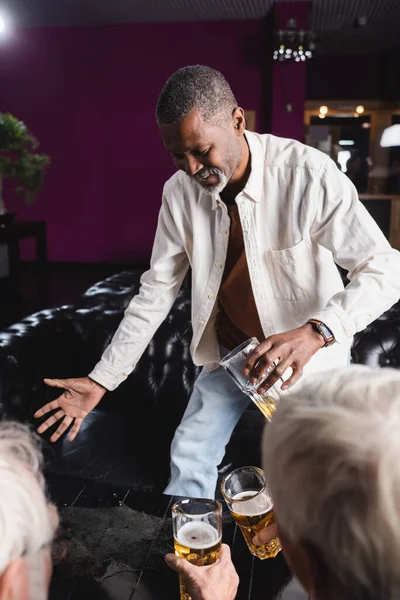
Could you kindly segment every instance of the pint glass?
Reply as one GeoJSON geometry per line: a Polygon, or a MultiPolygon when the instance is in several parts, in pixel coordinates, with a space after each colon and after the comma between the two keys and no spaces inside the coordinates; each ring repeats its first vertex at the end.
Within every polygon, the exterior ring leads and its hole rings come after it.
{"type": "Polygon", "coordinates": [[[252,541],[253,537],[263,529],[275,523],[272,499],[266,483],[263,471],[256,467],[249,466],[237,469],[229,474],[223,481],[221,485],[221,491],[235,522],[241,531],[251,554],[262,560],[275,557],[281,549],[279,538],[274,538],[269,542],[259,546],[255,546],[252,541]]]}
{"type": "MultiPolygon", "coordinates": [[[[219,501],[203,499],[186,499],[175,503],[172,507],[172,517],[175,554],[180,557],[198,566],[205,566],[215,563],[218,558],[221,545],[222,529],[222,507],[219,501]]],[[[181,600],[191,600],[184,578],[180,575],[179,580],[181,600]]]]}
{"type": "Polygon", "coordinates": [[[262,396],[257,389],[275,367],[275,364],[270,367],[255,384],[250,383],[248,378],[243,373],[244,366],[250,353],[259,345],[259,341],[253,337],[243,343],[231,351],[222,359],[220,363],[242,391],[250,397],[259,409],[269,421],[275,409],[280,397],[284,392],[280,389],[280,384],[284,381],[281,379],[270,387],[262,396]]]}

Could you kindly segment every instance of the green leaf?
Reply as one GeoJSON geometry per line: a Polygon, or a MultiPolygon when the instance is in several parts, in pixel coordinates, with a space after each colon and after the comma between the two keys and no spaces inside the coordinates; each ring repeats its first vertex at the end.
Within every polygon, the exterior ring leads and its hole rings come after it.
{"type": "Polygon", "coordinates": [[[9,113],[0,113],[0,172],[3,178],[7,177],[16,181],[19,185],[17,189],[17,193],[23,196],[27,203],[33,202],[43,183],[45,169],[50,163],[50,157],[45,154],[41,154],[33,152],[38,146],[38,142],[23,122],[19,120],[9,113]]]}

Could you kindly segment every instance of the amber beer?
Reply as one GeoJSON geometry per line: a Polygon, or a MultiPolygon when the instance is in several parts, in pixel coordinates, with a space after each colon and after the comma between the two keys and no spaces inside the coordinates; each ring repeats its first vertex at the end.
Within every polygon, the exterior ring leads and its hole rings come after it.
{"type": "Polygon", "coordinates": [[[265,528],[275,523],[272,501],[268,495],[258,493],[245,491],[234,495],[231,507],[231,513],[235,521],[242,533],[251,554],[261,559],[272,558],[276,556],[281,549],[279,538],[273,538],[271,541],[260,546],[255,546],[252,541],[255,535],[265,528]]]}
{"type": "MultiPolygon", "coordinates": [[[[206,566],[215,563],[218,558],[221,545],[221,537],[213,526],[205,522],[189,522],[182,526],[174,540],[174,547],[176,555],[198,566],[206,566]]],[[[190,600],[190,596],[187,591],[183,578],[180,578],[180,584],[181,600],[190,600]]]]}
{"type": "MultiPolygon", "coordinates": [[[[177,502],[172,508],[174,543],[175,554],[197,566],[206,566],[215,563],[218,559],[221,546],[222,528],[222,507],[220,503],[214,500],[198,499],[188,499],[177,502]]],[[[180,600],[191,600],[184,578],[179,576],[180,600]]]]}
{"type": "Polygon", "coordinates": [[[259,409],[267,419],[267,420],[271,420],[272,415],[274,411],[275,411],[277,407],[277,403],[276,399],[271,396],[267,392],[263,395],[257,394],[252,397],[253,401],[259,409]]]}
{"type": "Polygon", "coordinates": [[[229,474],[223,481],[221,485],[221,491],[234,520],[241,531],[251,554],[261,559],[272,558],[276,556],[281,549],[279,538],[274,538],[269,542],[257,547],[253,544],[252,539],[263,529],[275,523],[273,511],[273,502],[262,470],[256,467],[249,466],[237,469],[229,474]]]}

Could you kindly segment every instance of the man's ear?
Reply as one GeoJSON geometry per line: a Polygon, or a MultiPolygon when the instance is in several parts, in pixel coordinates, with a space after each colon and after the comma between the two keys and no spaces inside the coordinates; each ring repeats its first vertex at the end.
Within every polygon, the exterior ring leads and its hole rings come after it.
{"type": "Polygon", "coordinates": [[[0,600],[29,600],[29,594],[28,571],[26,563],[23,557],[19,557],[10,563],[0,577],[0,600]]]}
{"type": "Polygon", "coordinates": [[[233,112],[232,117],[232,121],[235,134],[239,135],[239,136],[243,135],[244,131],[246,127],[246,123],[244,114],[244,110],[240,107],[237,107],[233,112]]]}

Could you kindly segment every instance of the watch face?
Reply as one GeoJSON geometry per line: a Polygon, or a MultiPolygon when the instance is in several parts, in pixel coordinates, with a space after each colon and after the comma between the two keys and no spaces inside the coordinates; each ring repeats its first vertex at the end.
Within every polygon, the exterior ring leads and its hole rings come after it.
{"type": "Polygon", "coordinates": [[[332,332],[330,330],[325,324],[321,323],[318,326],[321,333],[327,342],[328,341],[329,341],[334,337],[332,332]]]}

